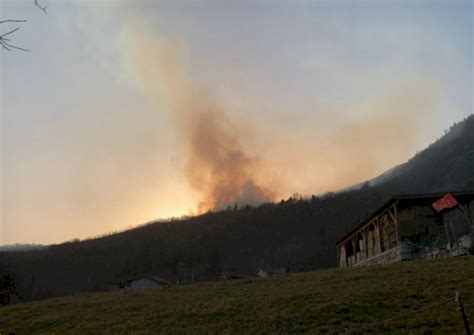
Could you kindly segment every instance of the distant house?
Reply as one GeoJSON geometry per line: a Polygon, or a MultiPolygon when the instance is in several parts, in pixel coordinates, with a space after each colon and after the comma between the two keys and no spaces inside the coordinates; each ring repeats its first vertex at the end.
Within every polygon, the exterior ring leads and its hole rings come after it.
{"type": "Polygon", "coordinates": [[[169,284],[168,282],[162,279],[158,278],[148,275],[140,275],[127,279],[112,283],[111,284],[111,290],[124,289],[141,289],[156,288],[164,286],[169,284]]]}
{"type": "Polygon", "coordinates": [[[341,237],[337,244],[340,267],[369,265],[381,263],[388,263],[405,260],[461,255],[469,253],[474,245],[474,228],[472,224],[474,216],[474,192],[452,192],[448,194],[444,193],[409,195],[400,195],[394,197],[341,237]]]}
{"type": "Polygon", "coordinates": [[[269,277],[269,276],[268,272],[263,269],[261,267],[257,269],[255,273],[258,277],[265,278],[269,277]]]}
{"type": "Polygon", "coordinates": [[[289,272],[288,271],[288,270],[284,268],[280,268],[264,269],[261,267],[255,271],[255,275],[258,277],[263,278],[267,278],[271,276],[284,274],[289,272]]]}

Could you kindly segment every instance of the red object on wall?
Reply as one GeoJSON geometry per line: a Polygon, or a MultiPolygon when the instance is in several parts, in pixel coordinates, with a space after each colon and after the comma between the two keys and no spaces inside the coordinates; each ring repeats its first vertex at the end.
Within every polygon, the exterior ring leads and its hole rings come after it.
{"type": "Polygon", "coordinates": [[[457,201],[452,195],[448,193],[438,200],[432,203],[432,207],[438,212],[439,212],[445,209],[452,208],[458,205],[457,201]]]}

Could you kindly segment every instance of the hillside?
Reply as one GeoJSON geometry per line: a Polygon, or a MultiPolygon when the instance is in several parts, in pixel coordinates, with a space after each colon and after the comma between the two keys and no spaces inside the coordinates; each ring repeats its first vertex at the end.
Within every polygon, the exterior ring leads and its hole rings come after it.
{"type": "MultiPolygon", "coordinates": [[[[428,186],[430,191],[435,191],[443,187],[447,184],[453,189],[461,187],[467,181],[474,189],[474,159],[474,138],[474,118],[472,115],[466,120],[455,124],[445,131],[445,135],[426,149],[416,155],[407,162],[395,166],[379,176],[368,181],[371,187],[385,184],[397,185],[410,188],[410,184],[414,181],[419,181],[419,183],[415,183],[411,189],[426,188],[428,186]],[[432,185],[426,185],[428,181],[432,185]]],[[[363,183],[355,186],[361,187],[363,183]]]]}
{"type": "Polygon", "coordinates": [[[383,180],[372,186],[369,182],[360,188],[338,193],[331,193],[306,199],[289,199],[273,204],[264,204],[255,208],[247,206],[176,221],[154,223],[120,233],[100,238],[51,246],[41,250],[18,252],[0,252],[0,271],[12,273],[20,293],[25,300],[36,300],[82,292],[105,290],[110,281],[137,274],[152,274],[173,282],[204,281],[217,279],[221,271],[251,276],[258,267],[286,268],[293,272],[332,267],[336,265],[336,240],[347,230],[392,196],[401,193],[421,193],[450,190],[474,190],[474,115],[455,125],[440,139],[406,163],[385,174],[383,180]]]}
{"type": "Polygon", "coordinates": [[[81,294],[73,296],[0,308],[0,332],[20,334],[181,334],[247,334],[251,333],[268,334],[294,334],[303,333],[326,334],[464,334],[462,319],[453,298],[455,289],[461,293],[468,318],[474,319],[474,256],[447,259],[410,262],[365,268],[334,269],[280,276],[267,279],[245,280],[177,286],[147,290],[81,294]]]}

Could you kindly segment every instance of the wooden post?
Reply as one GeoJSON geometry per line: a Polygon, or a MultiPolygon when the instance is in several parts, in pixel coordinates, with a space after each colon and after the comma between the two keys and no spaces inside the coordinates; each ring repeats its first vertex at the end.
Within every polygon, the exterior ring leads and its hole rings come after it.
{"type": "Polygon", "coordinates": [[[367,225],[364,229],[365,248],[365,259],[368,259],[369,257],[369,252],[368,248],[369,250],[368,233],[368,228],[367,225]]]}
{"type": "Polygon", "coordinates": [[[456,291],[455,294],[455,301],[457,302],[458,306],[458,310],[460,311],[462,319],[463,319],[464,326],[467,335],[472,335],[470,328],[469,320],[468,320],[464,310],[464,307],[462,299],[458,291],[456,291]]]}
{"type": "Polygon", "coordinates": [[[473,224],[470,219],[468,214],[465,210],[463,206],[459,203],[459,207],[463,213],[470,227],[474,226],[473,225],[473,224]]]}
{"type": "Polygon", "coordinates": [[[457,237],[454,230],[452,223],[452,221],[449,222],[449,223],[452,235],[454,240],[458,239],[457,238],[457,237]]]}
{"type": "Polygon", "coordinates": [[[450,239],[449,232],[446,221],[444,224],[447,236],[448,243],[449,247],[450,250],[451,247],[451,243],[450,239]]]}
{"type": "Polygon", "coordinates": [[[454,231],[453,224],[452,226],[452,221],[449,222],[451,223],[449,223],[453,237],[453,243],[455,244],[456,252],[459,252],[459,241],[454,231]]]}
{"type": "Polygon", "coordinates": [[[377,222],[376,220],[377,225],[378,243],[378,249],[379,253],[382,253],[382,232],[381,230],[382,228],[379,217],[378,219],[377,217],[377,222]]]}
{"type": "Polygon", "coordinates": [[[356,250],[356,243],[353,235],[351,239],[352,245],[353,258],[353,262],[352,266],[353,265],[357,263],[356,250]]]}
{"type": "Polygon", "coordinates": [[[398,209],[397,207],[398,201],[394,204],[393,208],[394,208],[395,225],[396,229],[396,233],[397,241],[398,245],[401,245],[401,238],[399,229],[398,218],[398,209]]]}
{"type": "Polygon", "coordinates": [[[347,265],[347,261],[345,248],[345,244],[344,243],[338,248],[339,254],[339,266],[342,267],[346,267],[347,265]]]}

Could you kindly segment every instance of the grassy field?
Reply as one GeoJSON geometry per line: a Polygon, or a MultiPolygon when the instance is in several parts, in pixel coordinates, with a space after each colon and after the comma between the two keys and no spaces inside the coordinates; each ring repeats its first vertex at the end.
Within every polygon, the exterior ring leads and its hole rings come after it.
{"type": "Polygon", "coordinates": [[[233,281],[168,287],[153,290],[127,291],[104,293],[90,293],[0,308],[0,331],[2,335],[12,332],[16,334],[230,334],[295,334],[299,333],[332,334],[465,334],[462,321],[453,298],[455,290],[459,290],[463,299],[468,317],[474,322],[474,256],[440,260],[409,262],[367,268],[333,269],[287,275],[266,279],[233,281]]]}

